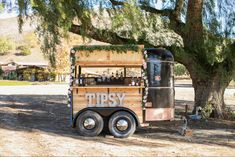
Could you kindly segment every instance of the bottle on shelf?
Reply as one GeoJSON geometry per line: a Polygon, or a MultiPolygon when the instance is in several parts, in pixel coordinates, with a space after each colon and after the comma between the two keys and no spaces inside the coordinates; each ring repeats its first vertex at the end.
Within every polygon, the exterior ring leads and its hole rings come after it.
{"type": "Polygon", "coordinates": [[[138,86],[140,85],[140,82],[138,77],[136,77],[135,85],[138,86]]]}
{"type": "Polygon", "coordinates": [[[123,74],[123,72],[121,72],[120,76],[120,80],[123,80],[124,79],[123,74]]]}
{"type": "Polygon", "coordinates": [[[115,80],[114,79],[114,73],[112,71],[111,81],[115,80]]]}
{"type": "Polygon", "coordinates": [[[97,82],[102,82],[102,77],[99,75],[97,79],[97,82]]]}
{"type": "Polygon", "coordinates": [[[82,73],[79,78],[79,86],[83,86],[83,78],[82,73]]]}
{"type": "Polygon", "coordinates": [[[111,82],[110,81],[111,78],[109,72],[107,75],[107,82],[111,82]]]}
{"type": "Polygon", "coordinates": [[[106,77],[104,72],[103,71],[102,78],[102,82],[105,82],[106,81],[106,77]]]}
{"type": "Polygon", "coordinates": [[[131,82],[131,86],[135,86],[135,81],[134,77],[132,77],[131,82]]]}
{"type": "Polygon", "coordinates": [[[78,86],[79,84],[79,79],[75,79],[75,85],[78,86]]]}
{"type": "Polygon", "coordinates": [[[118,70],[116,71],[116,75],[115,79],[118,80],[119,78],[118,70]]]}

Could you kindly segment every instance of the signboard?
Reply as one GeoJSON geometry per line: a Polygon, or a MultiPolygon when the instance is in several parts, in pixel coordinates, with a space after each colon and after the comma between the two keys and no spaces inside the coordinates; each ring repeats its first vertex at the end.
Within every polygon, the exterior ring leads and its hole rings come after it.
{"type": "Polygon", "coordinates": [[[124,99],[125,97],[125,93],[108,93],[110,94],[106,93],[87,93],[86,92],[85,97],[88,102],[88,105],[86,106],[91,107],[112,107],[123,106],[124,99]]]}

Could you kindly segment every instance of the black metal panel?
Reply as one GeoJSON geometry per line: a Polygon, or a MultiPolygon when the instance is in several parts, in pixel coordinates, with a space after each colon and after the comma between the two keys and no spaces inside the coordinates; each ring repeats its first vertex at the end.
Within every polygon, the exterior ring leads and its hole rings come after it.
{"type": "Polygon", "coordinates": [[[173,70],[174,62],[173,64],[174,59],[172,54],[168,51],[163,49],[146,49],[148,55],[147,68],[147,72],[149,84],[148,97],[147,101],[152,103],[152,107],[155,108],[173,108],[174,106],[174,79],[173,70]]]}

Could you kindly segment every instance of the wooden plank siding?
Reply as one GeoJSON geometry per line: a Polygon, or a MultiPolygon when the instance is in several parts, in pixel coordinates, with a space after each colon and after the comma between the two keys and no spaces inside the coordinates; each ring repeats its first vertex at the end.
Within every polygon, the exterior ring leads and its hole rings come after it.
{"type": "MultiPolygon", "coordinates": [[[[88,93],[125,93],[125,97],[123,102],[123,106],[122,107],[128,108],[134,112],[138,117],[141,123],[143,122],[142,107],[142,88],[129,88],[131,87],[125,88],[124,86],[121,88],[110,87],[102,88],[97,87],[89,88],[84,87],[82,88],[73,88],[73,113],[75,114],[79,111],[87,107],[88,107],[88,101],[85,96],[87,92],[88,93]]],[[[96,104],[96,98],[94,98],[92,103],[95,104],[96,104]]],[[[109,107],[108,105],[106,106],[102,106],[105,107],[109,107]]],[[[104,104],[108,104],[108,100],[107,102],[104,104]]],[[[100,107],[98,106],[93,106],[96,107],[100,107]]]]}
{"type": "Polygon", "coordinates": [[[96,50],[98,51],[93,51],[92,53],[88,51],[82,51],[78,53],[76,53],[76,57],[77,59],[76,64],[82,66],[106,66],[104,67],[111,66],[142,66],[143,54],[140,52],[126,51],[128,52],[122,53],[114,53],[110,51],[106,51],[96,50]]]}

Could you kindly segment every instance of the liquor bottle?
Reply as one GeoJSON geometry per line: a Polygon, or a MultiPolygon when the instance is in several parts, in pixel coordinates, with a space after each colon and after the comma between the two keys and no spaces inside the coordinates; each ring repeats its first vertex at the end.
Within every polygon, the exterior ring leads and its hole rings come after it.
{"type": "Polygon", "coordinates": [[[78,86],[79,84],[79,79],[75,79],[75,85],[78,86]]]}
{"type": "Polygon", "coordinates": [[[84,76],[80,75],[79,80],[79,86],[83,86],[83,77],[84,76]]]}
{"type": "Polygon", "coordinates": [[[102,82],[105,82],[106,78],[105,73],[103,71],[102,78],[102,82]]]}
{"type": "Polygon", "coordinates": [[[112,71],[111,81],[115,80],[114,79],[114,73],[112,71]]]}
{"type": "Polygon", "coordinates": [[[132,77],[131,82],[131,86],[135,86],[135,82],[134,77],[132,77]]]}
{"type": "Polygon", "coordinates": [[[123,80],[124,79],[122,71],[120,75],[120,80],[123,80]]]}
{"type": "Polygon", "coordinates": [[[110,82],[110,74],[108,72],[107,77],[107,82],[110,82]]]}
{"type": "Polygon", "coordinates": [[[102,82],[102,77],[99,75],[97,79],[97,82],[102,82]]]}
{"type": "Polygon", "coordinates": [[[117,81],[119,78],[118,71],[116,71],[116,77],[115,77],[117,81]]]}
{"type": "Polygon", "coordinates": [[[135,85],[138,86],[140,85],[140,82],[138,78],[136,76],[136,80],[135,85]]]}

